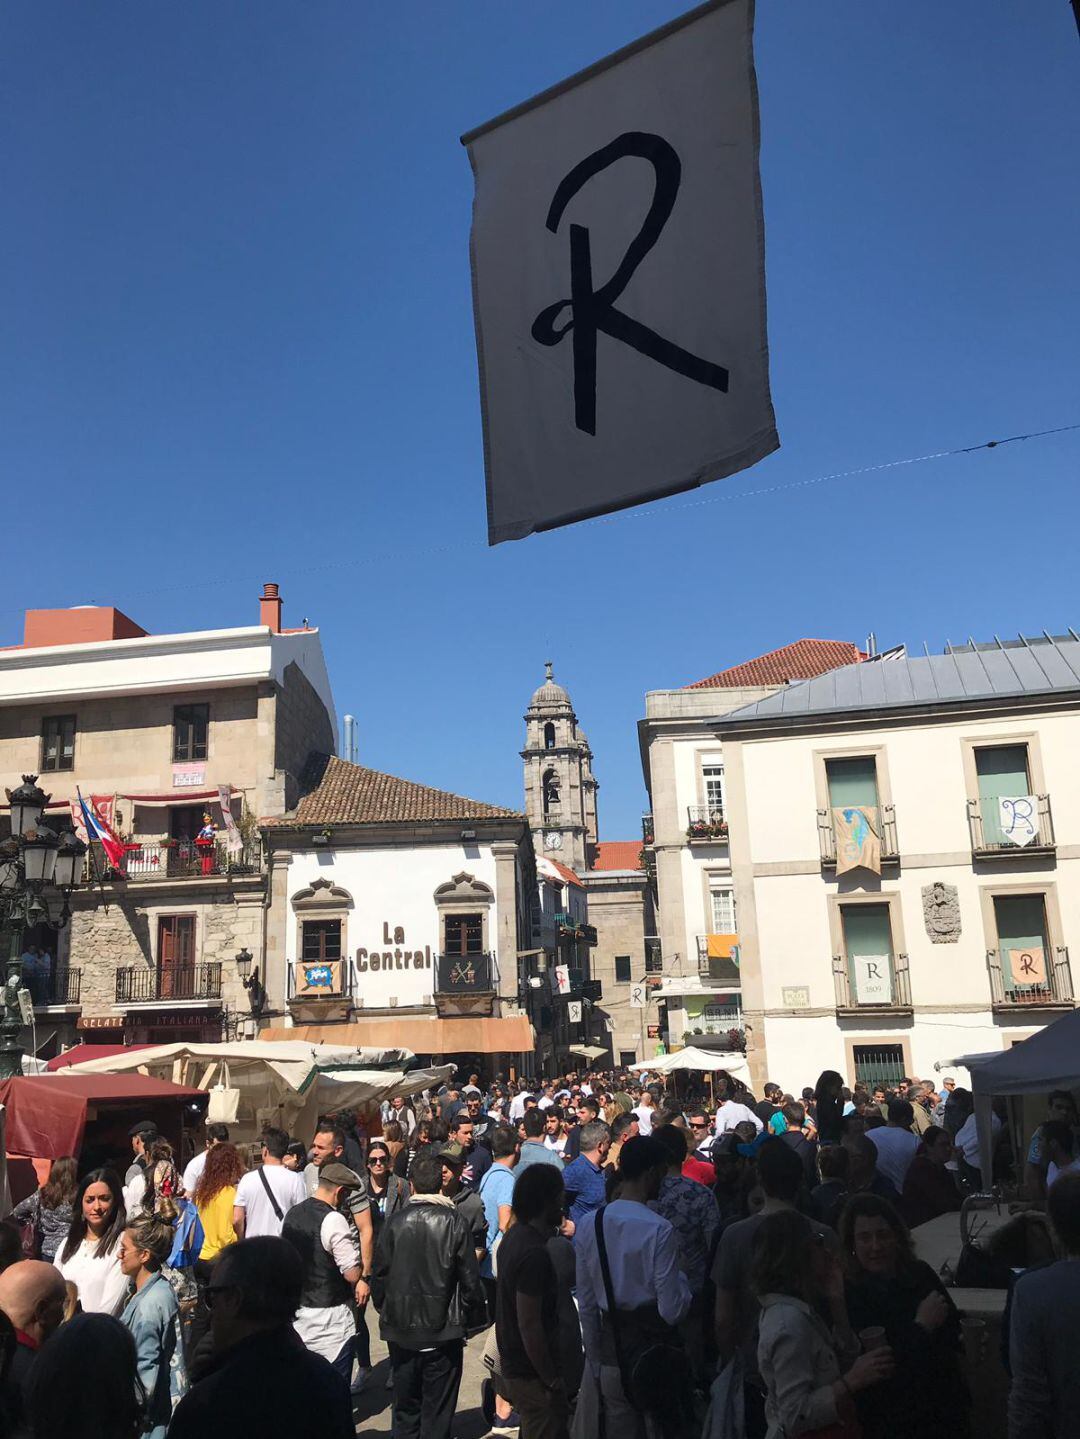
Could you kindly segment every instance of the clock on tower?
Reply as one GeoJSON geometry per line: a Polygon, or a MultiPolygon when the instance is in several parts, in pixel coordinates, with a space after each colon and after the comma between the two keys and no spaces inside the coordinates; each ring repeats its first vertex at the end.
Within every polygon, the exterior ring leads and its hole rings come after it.
{"type": "Polygon", "coordinates": [[[561,832],[546,832],[544,840],[545,848],[552,850],[559,850],[562,848],[563,838],[561,832]]]}

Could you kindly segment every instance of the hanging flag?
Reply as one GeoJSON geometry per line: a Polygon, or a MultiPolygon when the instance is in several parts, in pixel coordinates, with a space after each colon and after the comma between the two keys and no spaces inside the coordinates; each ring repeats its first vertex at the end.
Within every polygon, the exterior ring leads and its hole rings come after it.
{"type": "Polygon", "coordinates": [[[1023,847],[1039,839],[1038,797],[1031,795],[1016,796],[1002,796],[998,798],[998,822],[1004,842],[1023,847]]]}
{"type": "Polygon", "coordinates": [[[863,867],[877,874],[881,873],[881,850],[877,806],[854,806],[832,809],[836,847],[836,872],[838,876],[854,868],[863,867]]]}
{"type": "Polygon", "coordinates": [[[1033,946],[1025,949],[1011,949],[1007,951],[1011,981],[1010,988],[1048,987],[1048,981],[1045,952],[1042,946],[1033,946]]]}
{"type": "Polygon", "coordinates": [[[221,811],[226,834],[226,847],[229,854],[234,855],[241,853],[243,849],[243,840],[235,820],[231,806],[231,785],[219,785],[218,790],[218,801],[221,811]]]}
{"type": "Polygon", "coordinates": [[[464,137],[476,180],[471,255],[484,439],[490,545],[676,493],[732,475],[779,447],[769,388],[757,100],[752,48],[753,0],[712,0],[464,137]]]}
{"type": "Polygon", "coordinates": [[[93,796],[90,803],[77,791],[84,828],[90,842],[95,840],[100,843],[111,868],[122,871],[124,856],[128,849],[139,847],[125,845],[118,837],[109,823],[102,817],[97,808],[98,800],[93,796]]]}
{"type": "Polygon", "coordinates": [[[889,955],[856,955],[851,958],[857,1004],[891,1005],[893,1001],[892,967],[889,955]]]}
{"type": "Polygon", "coordinates": [[[81,799],[76,798],[69,801],[71,821],[72,827],[78,839],[85,845],[89,843],[89,838],[83,818],[81,799]]]}

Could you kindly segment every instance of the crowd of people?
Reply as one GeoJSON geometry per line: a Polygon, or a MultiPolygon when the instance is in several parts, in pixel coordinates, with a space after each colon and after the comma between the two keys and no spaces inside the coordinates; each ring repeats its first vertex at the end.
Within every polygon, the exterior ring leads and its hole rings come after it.
{"type": "MultiPolygon", "coordinates": [[[[547,1084],[469,1083],[384,1104],[378,1125],[349,1114],[328,1116],[304,1139],[268,1127],[253,1154],[216,1123],[184,1169],[149,1120],[133,1127],[127,1173],[57,1159],[45,1183],[0,1224],[0,1432],[24,1439],[180,1439],[247,1428],[263,1436],[354,1436],[353,1401],[371,1383],[370,1310],[388,1347],[394,1439],[452,1439],[468,1340],[483,1348],[485,1415],[496,1439],[796,1439],[963,1439],[972,1412],[962,1359],[962,1319],[942,1278],[915,1256],[910,1228],[955,1210],[981,1185],[971,1097],[947,1078],[940,1090],[915,1080],[869,1090],[828,1072],[797,1097],[768,1083],[760,1099],[722,1072],[708,1088],[674,1091],[621,1074],[568,1076],[547,1084]]],[[[1044,1247],[1004,1256],[1010,1293],[1004,1361],[1011,1373],[1009,1439],[1061,1439],[1076,1432],[1071,1336],[1080,1293],[1080,1162],[1074,1157],[1078,1118],[1071,1094],[1057,1092],[1016,1173],[1032,1200],[1044,1247]]]]}

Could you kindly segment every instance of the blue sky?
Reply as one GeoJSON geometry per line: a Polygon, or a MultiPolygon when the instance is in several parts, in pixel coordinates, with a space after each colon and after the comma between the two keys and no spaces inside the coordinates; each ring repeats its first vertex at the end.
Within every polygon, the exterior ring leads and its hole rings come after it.
{"type": "Polygon", "coordinates": [[[307,617],[322,627],[339,709],[359,716],[362,762],[498,803],[520,804],[521,713],[550,655],[596,751],[603,837],[633,837],[643,800],[635,730],[646,689],[680,685],[803,635],[913,643],[1080,626],[1075,594],[1080,433],[798,489],[802,479],[1080,420],[1076,334],[1080,333],[1080,40],[1066,0],[918,0],[899,8],[857,0],[759,0],[757,31],[773,391],[783,449],[735,479],[616,517],[487,549],[467,244],[472,182],[459,134],[687,8],[667,0],[421,0],[405,5],[347,0],[7,0],[0,68],[0,469],[5,481],[8,563],[0,567],[0,643],[19,640],[23,607],[112,602],[158,632],[253,622],[260,581],[280,581],[289,624],[307,617]]]}

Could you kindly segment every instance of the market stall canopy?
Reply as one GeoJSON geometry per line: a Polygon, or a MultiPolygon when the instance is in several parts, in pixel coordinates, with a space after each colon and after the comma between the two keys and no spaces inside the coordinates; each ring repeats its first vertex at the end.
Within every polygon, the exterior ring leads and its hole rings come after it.
{"type": "Polygon", "coordinates": [[[158,1106],[207,1100],[204,1090],[138,1074],[83,1074],[68,1073],[21,1077],[0,1082],[0,1103],[6,1111],[5,1145],[8,1154],[39,1158],[53,1158],[79,1154],[88,1118],[97,1117],[103,1108],[131,1109],[136,1107],[148,1112],[158,1106]]]}
{"type": "Polygon", "coordinates": [[[112,1056],[119,1053],[130,1054],[133,1050],[149,1048],[151,1046],[141,1045],[125,1046],[121,1044],[88,1044],[80,1043],[47,1061],[45,1068],[51,1073],[93,1060],[112,1056]]]}
{"type": "Polygon", "coordinates": [[[216,1044],[175,1043],[106,1056],[75,1067],[69,1073],[144,1073],[213,1091],[219,1087],[237,1094],[237,1119],[230,1126],[231,1137],[242,1142],[255,1139],[265,1126],[274,1125],[308,1139],[319,1116],[344,1110],[365,1109],[399,1095],[407,1096],[442,1084],[452,1076],[452,1066],[408,1071],[404,1068],[414,1057],[408,1049],[361,1049],[345,1044],[318,1044],[298,1039],[276,1042],[250,1041],[216,1044]]]}
{"type": "MultiPolygon", "coordinates": [[[[433,1016],[367,1018],[337,1028],[343,1040],[359,1044],[378,1045],[392,1040],[406,1044],[416,1053],[431,1055],[464,1054],[532,1054],[535,1044],[532,1026],[526,1016],[440,1018],[433,1016]]],[[[275,1041],[286,1035],[302,1037],[316,1042],[327,1037],[326,1026],[313,1025],[265,1031],[267,1038],[275,1041]]]]}
{"type": "Polygon", "coordinates": [[[748,1082],[750,1078],[750,1069],[744,1056],[736,1052],[708,1051],[691,1046],[678,1051],[633,1064],[629,1068],[634,1072],[666,1073],[688,1071],[714,1073],[723,1070],[732,1077],[748,1082]]]}
{"type": "Polygon", "coordinates": [[[1072,1010],[1038,1032],[1007,1049],[991,1055],[969,1055],[955,1061],[971,1072],[971,1087],[974,1094],[981,1168],[983,1175],[990,1175],[993,1146],[991,1110],[993,1097],[1032,1094],[1044,1094],[1054,1089],[1076,1090],[1080,1085],[1080,1010],[1072,1010]]]}

